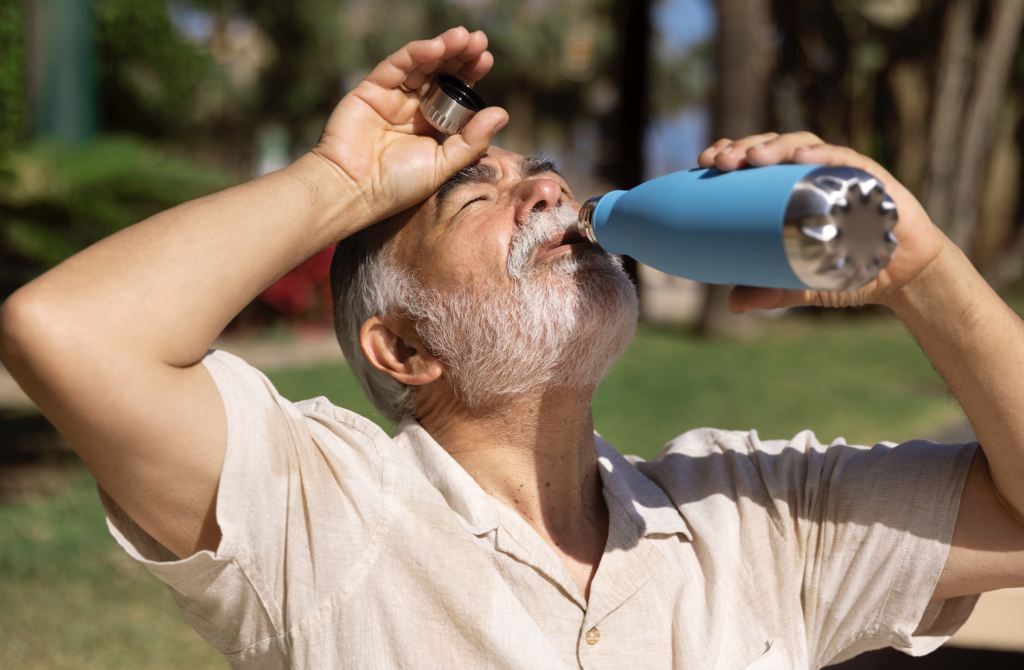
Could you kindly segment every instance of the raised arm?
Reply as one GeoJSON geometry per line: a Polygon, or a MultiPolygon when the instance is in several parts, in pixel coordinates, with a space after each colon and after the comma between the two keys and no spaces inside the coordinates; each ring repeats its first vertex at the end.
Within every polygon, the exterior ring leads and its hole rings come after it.
{"type": "Polygon", "coordinates": [[[0,309],[0,354],[11,373],[82,458],[103,489],[146,531],[182,558],[217,546],[221,535],[213,512],[226,441],[226,420],[220,395],[200,360],[224,326],[259,293],[286,272],[325,246],[428,197],[443,181],[484,154],[494,134],[508,119],[504,111],[493,107],[478,114],[462,132],[441,145],[417,111],[417,98],[397,87],[420,88],[433,72],[444,71],[472,82],[484,75],[493,63],[483,33],[456,28],[433,40],[410,43],[377,66],[335,109],[316,148],[289,167],[228,190],[168,210],[96,244],[14,293],[0,309]]]}
{"type": "Polygon", "coordinates": [[[892,263],[881,272],[877,280],[859,290],[846,293],[737,288],[730,296],[730,307],[735,311],[800,305],[841,306],[880,303],[891,308],[915,336],[966,412],[981,444],[965,484],[949,556],[932,599],[938,600],[1003,588],[1024,586],[1024,323],[985,282],[962,252],[933,225],[923,209],[913,196],[877,163],[848,149],[826,145],[808,132],[781,136],[773,134],[735,141],[721,140],[700,155],[700,164],[730,170],[746,165],[764,165],[790,161],[807,164],[847,165],[863,169],[880,179],[897,205],[900,219],[895,230],[900,245],[892,263]]]}

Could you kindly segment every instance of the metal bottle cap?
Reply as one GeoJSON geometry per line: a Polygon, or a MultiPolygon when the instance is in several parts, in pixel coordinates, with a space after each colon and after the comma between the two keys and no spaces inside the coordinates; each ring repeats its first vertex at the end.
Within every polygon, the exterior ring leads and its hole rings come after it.
{"type": "Polygon", "coordinates": [[[447,135],[458,134],[476,113],[488,106],[484,99],[466,83],[455,77],[445,74],[438,74],[431,86],[420,102],[420,109],[424,117],[434,128],[447,135]]]}
{"type": "Polygon", "coordinates": [[[870,283],[891,260],[898,242],[892,231],[898,220],[895,203],[886,195],[880,182],[865,171],[848,167],[823,167],[811,172],[795,185],[788,204],[783,225],[783,244],[790,266],[799,279],[810,288],[822,290],[851,290],[870,283]]]}
{"type": "Polygon", "coordinates": [[[579,234],[583,236],[592,244],[600,248],[600,245],[597,243],[593,228],[593,215],[597,205],[603,196],[596,196],[588,199],[584,204],[578,214],[577,221],[577,229],[579,234]]]}

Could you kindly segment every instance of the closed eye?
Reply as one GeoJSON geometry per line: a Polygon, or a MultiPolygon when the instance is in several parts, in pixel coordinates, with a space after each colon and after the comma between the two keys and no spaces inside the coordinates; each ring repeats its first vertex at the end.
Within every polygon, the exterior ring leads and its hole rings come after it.
{"type": "Polygon", "coordinates": [[[468,201],[461,207],[459,211],[461,211],[470,205],[478,201],[482,201],[488,199],[484,196],[479,196],[468,201]]]}

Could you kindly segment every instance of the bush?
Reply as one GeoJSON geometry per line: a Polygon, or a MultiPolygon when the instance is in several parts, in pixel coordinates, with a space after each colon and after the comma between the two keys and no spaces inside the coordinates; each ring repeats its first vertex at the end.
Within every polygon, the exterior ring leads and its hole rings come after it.
{"type": "Polygon", "coordinates": [[[165,209],[231,185],[232,181],[222,172],[201,167],[187,160],[170,157],[132,137],[107,137],[96,138],[82,145],[71,145],[48,139],[31,142],[0,157],[0,300],[20,286],[79,251],[105,237],[165,209]]]}

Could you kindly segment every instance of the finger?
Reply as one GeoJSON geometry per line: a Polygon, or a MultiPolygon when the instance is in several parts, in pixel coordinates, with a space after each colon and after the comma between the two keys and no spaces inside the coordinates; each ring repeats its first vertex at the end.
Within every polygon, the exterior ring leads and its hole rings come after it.
{"type": "Polygon", "coordinates": [[[406,86],[415,89],[421,89],[425,83],[429,83],[437,72],[442,72],[448,74],[455,74],[467,63],[479,58],[486,50],[488,42],[486,35],[480,30],[470,34],[465,28],[459,27],[446,32],[440,37],[446,42],[446,50],[441,58],[420,64],[414,72],[410,73],[405,82],[406,86]]]}
{"type": "Polygon", "coordinates": [[[715,167],[723,171],[729,171],[745,167],[747,163],[746,152],[750,147],[775,138],[779,134],[772,133],[750,136],[735,141],[719,150],[714,157],[715,167]]]}
{"type": "Polygon", "coordinates": [[[699,166],[703,168],[709,168],[714,167],[714,155],[725,146],[731,144],[732,140],[724,138],[717,141],[699,154],[697,161],[699,166]]]}
{"type": "Polygon", "coordinates": [[[747,149],[746,157],[749,165],[754,166],[759,166],[790,162],[793,162],[794,152],[801,148],[823,144],[822,140],[812,133],[808,132],[797,132],[784,134],[754,145],[747,149]]]}
{"type": "MultiPolygon", "coordinates": [[[[485,51],[465,64],[456,76],[471,86],[485,76],[495,64],[495,58],[489,51],[485,51]]],[[[414,72],[406,81],[406,86],[412,90],[411,95],[416,95],[419,99],[426,94],[434,80],[434,76],[418,72],[414,72]]]]}
{"type": "Polygon", "coordinates": [[[454,75],[460,71],[468,63],[473,61],[478,58],[487,50],[488,40],[485,34],[481,31],[477,31],[469,35],[469,42],[463,50],[453,55],[453,57],[441,63],[436,71],[454,75]]]}
{"type": "MultiPolygon", "coordinates": [[[[436,64],[450,58],[463,51],[470,42],[470,35],[464,27],[452,28],[434,39],[411,42],[387,58],[375,68],[367,78],[368,81],[384,88],[396,88],[418,70],[430,65],[436,68],[436,64]]],[[[411,88],[416,88],[420,82],[406,84],[411,88]]]]}
{"type": "Polygon", "coordinates": [[[439,37],[432,40],[426,40],[409,43],[377,65],[371,73],[367,76],[366,81],[383,88],[391,89],[396,88],[405,81],[407,77],[419,67],[422,63],[434,61],[443,56],[445,48],[444,42],[439,37]]]}
{"type": "Polygon", "coordinates": [[[892,175],[873,160],[849,148],[825,144],[798,148],[794,152],[793,161],[802,164],[817,164],[835,166],[848,166],[862,169],[883,182],[887,186],[896,182],[892,175]]]}
{"type": "Polygon", "coordinates": [[[728,302],[730,310],[735,313],[739,313],[755,310],[763,310],[807,306],[835,308],[861,306],[870,302],[876,302],[878,285],[877,279],[858,289],[850,291],[836,291],[790,290],[747,287],[736,287],[730,293],[728,302]]]}
{"type": "Polygon", "coordinates": [[[735,313],[741,313],[753,310],[764,310],[813,304],[815,293],[809,290],[790,290],[737,286],[730,293],[728,299],[729,310],[735,313]]]}
{"type": "Polygon", "coordinates": [[[468,83],[473,84],[487,74],[493,66],[494,62],[493,55],[488,51],[486,51],[473,60],[467,63],[458,71],[457,76],[468,83]]]}
{"type": "Polygon", "coordinates": [[[486,153],[495,134],[505,126],[509,119],[507,112],[499,107],[489,107],[476,114],[464,128],[460,134],[448,137],[438,148],[441,158],[439,169],[441,173],[440,178],[442,182],[460,170],[470,165],[486,153]]]}
{"type": "Polygon", "coordinates": [[[493,56],[490,52],[485,50],[467,61],[463,61],[463,56],[471,52],[467,51],[455,58],[447,61],[437,61],[423,66],[406,79],[405,85],[415,90],[418,95],[425,95],[437,73],[441,72],[456,76],[468,84],[472,85],[488,73],[493,65],[494,61],[493,56]]]}

